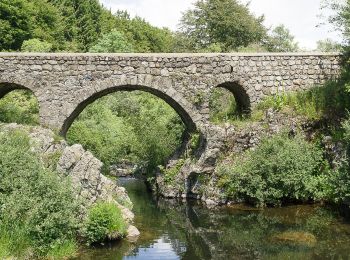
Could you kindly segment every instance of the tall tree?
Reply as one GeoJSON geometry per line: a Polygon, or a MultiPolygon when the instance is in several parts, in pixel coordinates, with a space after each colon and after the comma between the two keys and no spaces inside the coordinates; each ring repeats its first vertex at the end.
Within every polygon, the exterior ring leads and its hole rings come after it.
{"type": "Polygon", "coordinates": [[[342,45],[337,42],[336,42],[329,38],[327,38],[324,40],[317,41],[317,50],[323,52],[336,52],[341,51],[342,47],[340,46],[342,45]]]}
{"type": "Polygon", "coordinates": [[[248,5],[244,5],[235,0],[199,0],[194,4],[194,8],[189,10],[182,15],[180,30],[183,33],[194,42],[193,49],[198,50],[207,48],[214,44],[221,46],[222,51],[226,51],[237,50],[238,47],[247,46],[252,43],[260,42],[264,37],[266,33],[266,30],[262,23],[264,18],[263,17],[255,17],[250,11],[248,5]]]}
{"type": "Polygon", "coordinates": [[[124,11],[120,11],[115,14],[116,20],[116,28],[127,36],[129,40],[133,45],[136,52],[169,52],[173,51],[173,47],[174,37],[172,33],[169,29],[165,28],[160,28],[153,26],[140,17],[130,18],[130,15],[124,11]]]}
{"type": "Polygon", "coordinates": [[[22,42],[30,37],[30,15],[27,11],[26,6],[26,1],[22,0],[2,0],[0,3],[0,50],[17,50],[21,48],[22,42]]]}
{"type": "Polygon", "coordinates": [[[297,42],[295,42],[294,37],[290,32],[288,28],[287,28],[283,25],[279,25],[273,29],[272,33],[268,36],[266,45],[266,49],[271,52],[293,52],[298,51],[299,47],[297,42]]]}

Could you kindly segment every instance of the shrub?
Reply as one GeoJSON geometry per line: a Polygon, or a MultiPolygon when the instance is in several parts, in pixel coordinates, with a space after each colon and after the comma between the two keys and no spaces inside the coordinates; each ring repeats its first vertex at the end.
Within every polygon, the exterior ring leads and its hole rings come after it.
{"type": "Polygon", "coordinates": [[[30,91],[26,90],[14,90],[5,96],[4,98],[0,99],[0,121],[7,123],[15,122],[21,124],[26,124],[35,125],[39,124],[39,105],[37,100],[34,95],[30,91]]]}
{"type": "Polygon", "coordinates": [[[38,39],[31,39],[23,42],[21,49],[22,52],[41,52],[46,53],[52,51],[52,44],[45,41],[42,41],[38,39]]]}
{"type": "Polygon", "coordinates": [[[134,51],[132,44],[130,44],[127,38],[123,33],[113,29],[112,31],[107,34],[103,35],[101,39],[98,40],[97,44],[92,47],[91,47],[89,51],[93,53],[125,53],[123,52],[129,53],[134,51]]]}
{"type": "Polygon", "coordinates": [[[84,225],[84,229],[83,234],[89,244],[94,243],[102,242],[108,239],[113,239],[120,238],[124,236],[126,231],[126,224],[122,216],[122,212],[114,203],[108,202],[98,202],[89,209],[88,216],[86,221],[84,225]]]}
{"type": "Polygon", "coordinates": [[[233,199],[249,202],[259,206],[268,205],[280,205],[284,202],[290,200],[300,200],[305,201],[310,199],[315,200],[322,198],[326,191],[327,171],[327,163],[324,161],[322,151],[317,145],[306,142],[302,137],[298,135],[294,138],[289,138],[287,134],[281,134],[270,138],[265,138],[255,150],[246,152],[235,160],[234,165],[223,165],[219,167],[219,173],[221,177],[220,183],[226,190],[229,197],[233,199]]]}
{"type": "Polygon", "coordinates": [[[268,97],[260,103],[258,105],[258,109],[274,108],[276,110],[281,110],[288,107],[293,109],[298,114],[303,115],[311,119],[319,119],[326,116],[330,116],[335,117],[333,115],[344,116],[346,109],[350,108],[349,94],[343,82],[330,81],[321,86],[316,86],[304,91],[292,92],[287,92],[277,93],[276,95],[268,97]]]}
{"type": "Polygon", "coordinates": [[[26,251],[34,251],[35,255],[45,256],[51,250],[65,245],[67,241],[71,241],[75,239],[78,226],[77,219],[78,208],[69,180],[59,178],[57,174],[44,168],[38,156],[32,152],[29,143],[29,139],[24,132],[15,131],[0,135],[0,225],[1,235],[5,234],[8,239],[0,240],[0,247],[6,247],[8,252],[16,256],[26,251]],[[16,248],[21,248],[21,252],[16,248]]]}
{"type": "Polygon", "coordinates": [[[345,150],[346,148],[345,154],[338,163],[338,167],[333,170],[329,178],[329,182],[331,189],[330,200],[336,203],[345,203],[350,204],[350,162],[349,158],[350,146],[350,119],[345,119],[342,124],[342,140],[345,145],[345,150]]]}

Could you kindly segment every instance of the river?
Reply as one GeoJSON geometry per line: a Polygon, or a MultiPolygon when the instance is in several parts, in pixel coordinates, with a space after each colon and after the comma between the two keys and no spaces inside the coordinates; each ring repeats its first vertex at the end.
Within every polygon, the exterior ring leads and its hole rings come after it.
{"type": "Polygon", "coordinates": [[[122,179],[119,183],[126,188],[134,204],[135,222],[141,233],[139,240],[135,243],[123,241],[112,243],[96,248],[84,249],[76,259],[83,260],[113,260],[119,259],[134,260],[142,260],[155,259],[159,260],[174,259],[194,260],[199,259],[339,259],[350,259],[350,225],[347,221],[332,210],[316,205],[303,205],[261,210],[240,206],[209,209],[195,201],[184,202],[173,200],[155,199],[141,180],[133,179],[122,179]]]}

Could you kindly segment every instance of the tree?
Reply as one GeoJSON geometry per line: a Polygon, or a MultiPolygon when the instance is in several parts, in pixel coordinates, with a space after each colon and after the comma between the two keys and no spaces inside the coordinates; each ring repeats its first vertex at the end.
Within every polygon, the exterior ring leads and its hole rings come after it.
{"type": "Polygon", "coordinates": [[[172,52],[174,43],[174,37],[172,33],[169,29],[165,28],[160,28],[153,26],[140,17],[136,17],[131,19],[129,14],[124,11],[119,11],[115,14],[116,20],[116,26],[117,30],[123,32],[134,47],[134,51],[142,53],[149,52],[172,52]]]}
{"type": "Polygon", "coordinates": [[[2,0],[0,3],[0,50],[17,50],[21,48],[22,42],[30,37],[30,21],[28,12],[26,12],[26,6],[24,0],[2,0]]]}
{"type": "Polygon", "coordinates": [[[89,51],[92,52],[103,53],[101,52],[108,53],[133,52],[133,47],[128,41],[124,34],[114,29],[109,33],[105,35],[98,41],[96,45],[92,46],[89,51]]]}
{"type": "Polygon", "coordinates": [[[317,50],[323,52],[337,52],[341,50],[341,46],[340,44],[336,42],[331,39],[328,38],[324,40],[317,41],[317,50]]]}
{"type": "Polygon", "coordinates": [[[252,43],[260,42],[264,37],[266,33],[266,30],[262,23],[264,18],[262,17],[255,17],[249,10],[248,5],[243,5],[235,0],[198,0],[194,5],[194,9],[189,10],[182,15],[180,31],[183,33],[194,42],[193,50],[199,50],[204,49],[215,44],[216,46],[220,45],[222,51],[227,51],[236,50],[238,47],[247,46],[252,43]]]}
{"type": "Polygon", "coordinates": [[[272,33],[268,36],[266,45],[266,49],[271,52],[293,52],[298,51],[299,47],[298,48],[298,43],[294,41],[294,37],[290,32],[288,28],[287,28],[283,25],[279,25],[273,29],[272,33]]]}
{"type": "Polygon", "coordinates": [[[332,24],[333,24],[335,29],[341,32],[345,41],[349,44],[350,44],[350,1],[345,1],[333,0],[327,1],[323,0],[322,3],[323,4],[322,8],[325,9],[327,8],[332,10],[336,13],[335,14],[328,17],[328,21],[332,24]]]}
{"type": "Polygon", "coordinates": [[[53,45],[53,49],[60,49],[60,45],[64,40],[64,29],[61,23],[61,15],[57,9],[50,3],[45,0],[16,0],[12,1],[6,0],[0,1],[0,32],[1,36],[0,43],[0,50],[18,50],[21,48],[23,41],[33,38],[49,42],[53,45]]]}

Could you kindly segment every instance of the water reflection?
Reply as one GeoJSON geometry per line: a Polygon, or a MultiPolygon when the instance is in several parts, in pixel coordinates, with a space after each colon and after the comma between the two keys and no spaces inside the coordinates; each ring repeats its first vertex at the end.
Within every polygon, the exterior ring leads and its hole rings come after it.
{"type": "Polygon", "coordinates": [[[140,239],[134,244],[124,241],[111,244],[101,248],[90,250],[85,250],[78,259],[182,259],[186,260],[203,259],[331,259],[347,259],[350,255],[350,225],[330,211],[320,207],[308,205],[263,210],[263,211],[239,206],[213,210],[209,210],[196,202],[190,202],[186,203],[173,200],[154,199],[151,194],[147,192],[145,184],[138,180],[129,180],[123,182],[129,193],[130,198],[134,203],[134,211],[136,215],[135,224],[140,230],[141,234],[140,239]]]}

